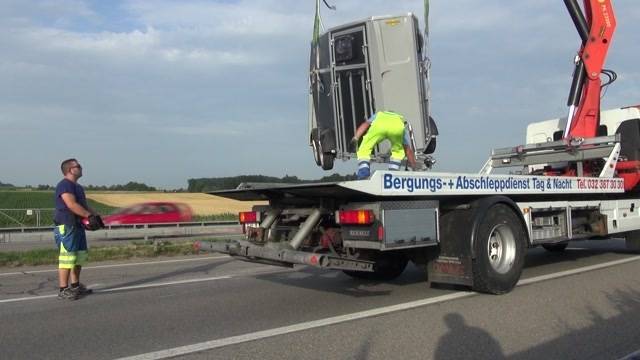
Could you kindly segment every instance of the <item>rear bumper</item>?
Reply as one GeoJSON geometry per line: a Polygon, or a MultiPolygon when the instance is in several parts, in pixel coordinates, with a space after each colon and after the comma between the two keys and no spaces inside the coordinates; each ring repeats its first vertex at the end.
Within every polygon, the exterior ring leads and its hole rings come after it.
{"type": "Polygon", "coordinates": [[[290,267],[296,264],[312,266],[320,268],[372,272],[374,271],[374,262],[363,260],[342,257],[330,254],[311,253],[290,249],[286,243],[268,243],[268,245],[257,245],[247,241],[228,240],[225,241],[197,242],[195,246],[201,251],[206,252],[216,252],[228,254],[236,258],[251,262],[262,263],[290,267]]]}

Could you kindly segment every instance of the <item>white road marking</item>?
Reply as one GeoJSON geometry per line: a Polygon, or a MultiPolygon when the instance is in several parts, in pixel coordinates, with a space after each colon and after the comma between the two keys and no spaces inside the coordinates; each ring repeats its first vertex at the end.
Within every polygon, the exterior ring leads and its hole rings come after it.
{"type": "MultiPolygon", "coordinates": [[[[219,276],[206,278],[171,281],[172,282],[154,283],[141,285],[122,287],[106,289],[94,289],[94,294],[99,293],[104,293],[122,291],[147,288],[167,286],[212,281],[234,278],[228,275],[226,276],[219,276]]],[[[18,298],[6,299],[0,300],[0,303],[6,303],[22,301],[35,300],[39,300],[49,298],[57,297],[57,293],[52,295],[46,295],[26,297],[18,298]]]]}
{"type": "MultiPolygon", "coordinates": [[[[430,305],[478,295],[474,292],[456,292],[447,295],[404,303],[338,316],[261,331],[219,339],[178,347],[121,358],[117,360],[151,360],[162,359],[194,353],[276,336],[357,320],[430,305]]],[[[530,284],[604,268],[640,260],[640,255],[629,258],[552,274],[539,276],[519,281],[517,286],[530,284]]]]}
{"type": "Polygon", "coordinates": [[[105,293],[109,292],[122,291],[136,289],[148,288],[166,286],[180,284],[184,284],[195,283],[225,279],[229,279],[233,276],[218,276],[212,277],[199,279],[195,279],[181,280],[168,282],[147,284],[115,288],[107,289],[101,289],[94,291],[97,293],[105,293]]]}
{"type": "Polygon", "coordinates": [[[302,323],[251,333],[220,339],[154,352],[118,359],[121,360],[134,360],[163,359],[222,347],[266,338],[321,327],[327,326],[359,319],[377,316],[390,313],[448,301],[476,295],[474,292],[457,292],[450,294],[437,297],[374,309],[302,323]]]}
{"type": "MultiPolygon", "coordinates": [[[[225,255],[219,256],[203,257],[197,258],[181,259],[167,260],[155,261],[132,263],[112,264],[108,265],[104,265],[88,266],[82,268],[84,269],[97,269],[112,268],[134,266],[152,265],[159,264],[163,264],[183,262],[201,261],[208,260],[216,259],[229,258],[229,256],[225,255]]],[[[23,275],[52,272],[56,272],[59,270],[56,268],[54,269],[48,269],[29,271],[16,272],[4,273],[0,273],[0,276],[23,275]]]]}
{"type": "Polygon", "coordinates": [[[595,265],[593,265],[575,269],[563,271],[556,273],[545,275],[543,275],[527,279],[523,279],[518,282],[517,286],[525,285],[529,284],[557,278],[569,276],[581,273],[600,269],[623,264],[635,261],[640,260],[640,256],[634,256],[627,258],[613,261],[595,265]]]}

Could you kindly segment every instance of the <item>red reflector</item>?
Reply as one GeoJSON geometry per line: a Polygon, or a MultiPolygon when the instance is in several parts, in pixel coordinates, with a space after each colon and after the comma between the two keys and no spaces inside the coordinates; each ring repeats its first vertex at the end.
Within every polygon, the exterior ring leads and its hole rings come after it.
{"type": "Polygon", "coordinates": [[[338,212],[338,222],[341,224],[372,224],[375,218],[372,210],[343,210],[338,212]]]}
{"type": "Polygon", "coordinates": [[[259,221],[258,217],[258,213],[253,211],[251,212],[240,212],[239,215],[239,221],[241,224],[248,223],[254,223],[259,221]]]}
{"type": "Polygon", "coordinates": [[[379,227],[378,225],[378,230],[377,232],[379,242],[384,240],[384,228],[381,224],[379,227]]]}

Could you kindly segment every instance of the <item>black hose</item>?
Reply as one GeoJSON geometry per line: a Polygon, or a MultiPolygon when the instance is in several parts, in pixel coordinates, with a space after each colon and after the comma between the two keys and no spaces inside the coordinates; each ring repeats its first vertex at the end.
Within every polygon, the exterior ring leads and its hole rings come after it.
{"type": "Polygon", "coordinates": [[[328,8],[332,10],[336,10],[336,6],[334,5],[329,5],[326,0],[323,0],[323,2],[328,8]]]}
{"type": "Polygon", "coordinates": [[[577,30],[584,44],[587,42],[589,35],[589,26],[579,5],[576,0],[564,0],[566,6],[577,30]]]}

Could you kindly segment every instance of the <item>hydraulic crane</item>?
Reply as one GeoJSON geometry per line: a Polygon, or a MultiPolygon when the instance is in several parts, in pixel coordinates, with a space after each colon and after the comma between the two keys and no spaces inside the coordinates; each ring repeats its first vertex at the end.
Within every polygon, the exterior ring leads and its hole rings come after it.
{"type": "Polygon", "coordinates": [[[516,166],[520,165],[528,166],[529,173],[556,176],[618,177],[624,179],[624,187],[627,191],[635,189],[640,182],[640,128],[637,121],[622,121],[612,124],[602,124],[600,104],[602,90],[617,78],[615,72],[603,68],[606,57],[616,26],[616,21],[611,0],[584,0],[582,9],[576,0],[563,0],[582,41],[581,46],[575,60],[575,67],[567,104],[569,109],[565,125],[545,142],[528,144],[510,148],[494,149],[491,157],[481,172],[490,173],[493,168],[516,166]],[[601,79],[601,75],[608,78],[604,84],[601,79]]]}
{"type": "Polygon", "coordinates": [[[568,101],[569,113],[563,138],[588,138],[597,136],[600,117],[601,76],[605,60],[616,26],[616,21],[610,0],[584,0],[584,15],[576,0],[563,0],[582,40],[582,44],[577,57],[568,101]]]}
{"type": "MultiPolygon", "coordinates": [[[[584,14],[581,10],[576,0],[564,0],[566,6],[578,32],[582,40],[582,44],[577,56],[568,102],[569,110],[563,138],[571,141],[575,139],[591,138],[601,135],[600,126],[600,101],[602,88],[615,80],[616,75],[613,71],[602,68],[616,27],[616,21],[611,0],[584,0],[584,14]],[[601,81],[601,75],[606,75],[610,79],[603,85],[601,81]]],[[[634,155],[636,151],[623,151],[620,158],[615,165],[617,176],[625,179],[625,190],[634,189],[640,181],[640,161],[634,155]]],[[[618,131],[622,137],[622,141],[636,145],[635,139],[639,136],[637,127],[626,127],[618,131]]],[[[585,174],[590,175],[595,175],[596,166],[588,162],[585,165],[585,174]]],[[[567,168],[566,175],[576,175],[571,168],[567,168]]]]}

